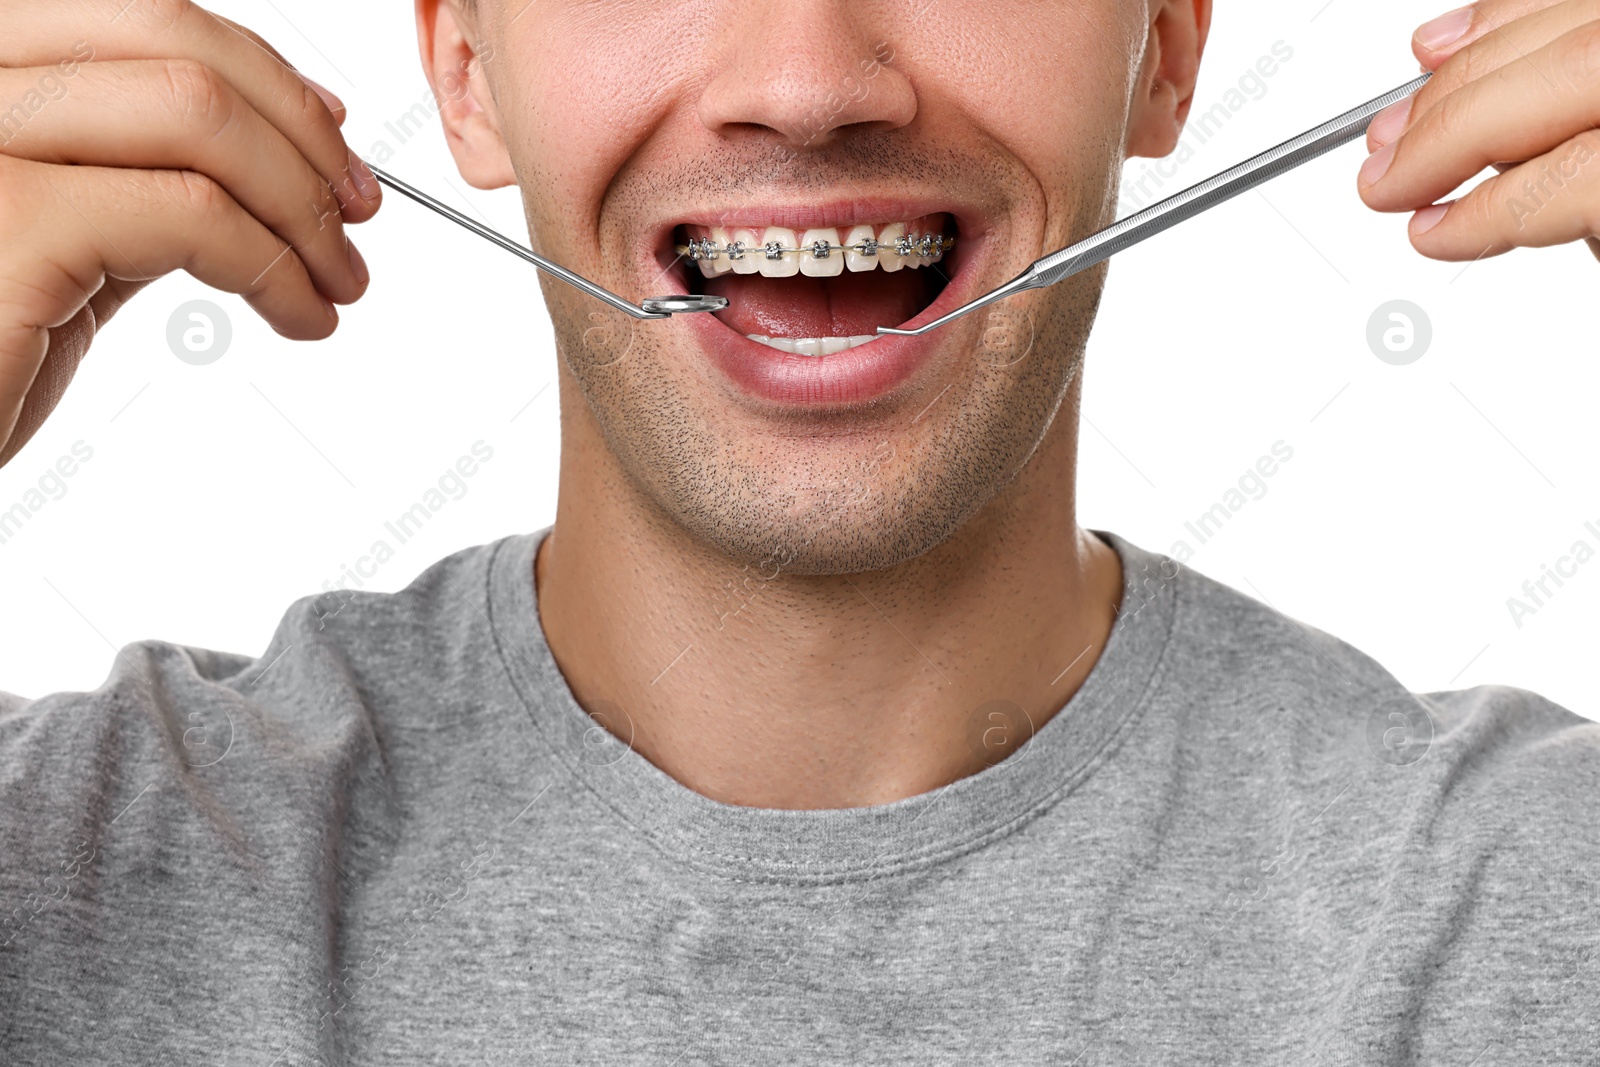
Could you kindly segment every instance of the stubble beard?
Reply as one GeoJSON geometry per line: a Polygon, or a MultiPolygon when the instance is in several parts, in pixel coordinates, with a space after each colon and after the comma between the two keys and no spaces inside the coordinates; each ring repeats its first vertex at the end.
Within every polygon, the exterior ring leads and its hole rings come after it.
{"type": "Polygon", "coordinates": [[[1081,370],[1085,343],[1099,300],[1104,270],[1093,270],[1040,293],[1026,311],[995,305],[1009,316],[1007,335],[1020,340],[999,349],[980,343],[960,377],[923,412],[866,413],[858,424],[829,426],[830,444],[818,450],[794,439],[799,431],[787,424],[749,433],[749,418],[707,408],[713,393],[693,389],[696,376],[683,370],[699,354],[640,328],[617,324],[631,334],[625,353],[594,354],[596,324],[592,307],[564,298],[552,302],[558,350],[578,387],[606,447],[642,506],[710,549],[741,565],[798,575],[848,575],[894,568],[941,545],[1012,486],[1047,436],[1081,370]]]}

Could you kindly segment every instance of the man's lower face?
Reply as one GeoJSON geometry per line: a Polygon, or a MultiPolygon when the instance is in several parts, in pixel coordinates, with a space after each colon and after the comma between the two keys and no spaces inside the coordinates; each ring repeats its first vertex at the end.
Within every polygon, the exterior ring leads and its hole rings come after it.
{"type": "MultiPolygon", "coordinates": [[[[805,89],[777,70],[708,64],[696,79],[636,55],[632,72],[593,94],[588,128],[538,107],[523,126],[506,115],[507,140],[524,180],[526,205],[543,249],[622,293],[640,297],[677,292],[717,294],[730,300],[723,312],[636,323],[558,285],[546,285],[560,350],[620,468],[655,511],[736,560],[802,574],[851,573],[894,566],[940,545],[1012,483],[1044,438],[1076,375],[1103,276],[1100,270],[990,306],[923,337],[877,337],[876,328],[927,322],[1004,283],[1036,258],[1107,223],[1127,91],[1116,69],[1054,125],[1015,118],[941,80],[932,42],[887,35],[857,50],[883,64],[823,134],[803,129],[805,89]],[[606,103],[626,87],[637,100],[638,113],[606,103]]],[[[848,45],[815,57],[807,78],[862,76],[848,45]]],[[[572,99],[586,83],[563,82],[533,99],[572,99]]],[[[569,33],[593,32],[590,24],[567,23],[569,33]]],[[[702,55],[690,41],[674,57],[702,55]]],[[[778,69],[801,61],[778,52],[778,69]]]]}

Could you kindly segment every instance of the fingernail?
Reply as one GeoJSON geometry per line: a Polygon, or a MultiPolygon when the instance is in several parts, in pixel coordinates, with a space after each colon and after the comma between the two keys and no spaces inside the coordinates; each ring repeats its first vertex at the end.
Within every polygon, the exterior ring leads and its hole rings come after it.
{"type": "Polygon", "coordinates": [[[1416,212],[1411,221],[1410,228],[1412,235],[1421,235],[1434,227],[1444,216],[1453,202],[1447,202],[1430,206],[1416,212]]]}
{"type": "Polygon", "coordinates": [[[1403,130],[1413,104],[1414,96],[1409,96],[1384,108],[1370,122],[1368,132],[1371,138],[1380,145],[1388,144],[1394,141],[1403,130]]]}
{"type": "Polygon", "coordinates": [[[1420,26],[1415,33],[1415,39],[1427,49],[1435,51],[1443,50],[1457,41],[1465,34],[1472,22],[1474,12],[1472,6],[1466,6],[1451,11],[1420,26]]]}
{"type": "Polygon", "coordinates": [[[340,98],[326,88],[304,74],[297,71],[298,76],[320,97],[331,112],[337,114],[345,110],[345,106],[340,98]]]}
{"type": "Polygon", "coordinates": [[[1365,160],[1360,169],[1359,176],[1362,183],[1369,185],[1376,183],[1385,174],[1391,163],[1394,153],[1394,143],[1388,143],[1376,150],[1365,160]]]}
{"type": "Polygon", "coordinates": [[[363,198],[370,202],[377,200],[381,192],[380,184],[366,164],[351,150],[349,154],[349,171],[358,191],[363,198]]]}
{"type": "Polygon", "coordinates": [[[364,259],[356,245],[346,237],[350,263],[355,276],[359,284],[364,287],[370,280],[370,271],[364,259]]]}

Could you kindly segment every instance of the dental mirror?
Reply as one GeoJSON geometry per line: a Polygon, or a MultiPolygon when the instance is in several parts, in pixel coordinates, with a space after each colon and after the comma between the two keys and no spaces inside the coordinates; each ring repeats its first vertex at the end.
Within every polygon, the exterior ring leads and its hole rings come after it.
{"type": "Polygon", "coordinates": [[[636,318],[643,319],[663,319],[675,314],[719,311],[727,307],[727,298],[707,295],[673,295],[648,299],[636,304],[553,262],[369,163],[369,169],[380,182],[499,246],[521,257],[547,273],[636,318]]]}
{"type": "Polygon", "coordinates": [[[925,334],[984,306],[1020,292],[1050,286],[1156,234],[1363,135],[1375,113],[1419,90],[1431,78],[1431,71],[1256,156],[1115,223],[1080,242],[1040,258],[1010,282],[929,323],[910,329],[878,327],[878,335],[915,336],[925,334]]]}

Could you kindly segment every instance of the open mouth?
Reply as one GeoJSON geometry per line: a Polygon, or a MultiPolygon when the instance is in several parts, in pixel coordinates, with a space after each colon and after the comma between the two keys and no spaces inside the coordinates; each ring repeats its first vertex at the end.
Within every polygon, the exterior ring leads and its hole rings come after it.
{"type": "Polygon", "coordinates": [[[878,335],[879,327],[910,328],[935,319],[971,300],[994,270],[997,228],[992,211],[976,201],[936,197],[865,197],[808,203],[778,201],[766,207],[708,208],[654,226],[643,251],[657,269],[655,289],[668,277],[680,293],[725,297],[729,306],[715,313],[679,316],[673,329],[693,341],[695,350],[751,411],[785,419],[797,415],[848,420],[895,418],[902,408],[921,408],[962,367],[958,331],[916,336],[878,335]]]}
{"type": "Polygon", "coordinates": [[[685,279],[690,293],[725,296],[730,306],[716,315],[723,324],[759,344],[800,356],[827,357],[877,340],[876,328],[907,323],[934,303],[950,282],[946,259],[957,243],[952,215],[939,213],[901,221],[862,221],[842,226],[798,230],[779,226],[721,226],[679,225],[673,232],[674,251],[689,263],[685,279]]]}

